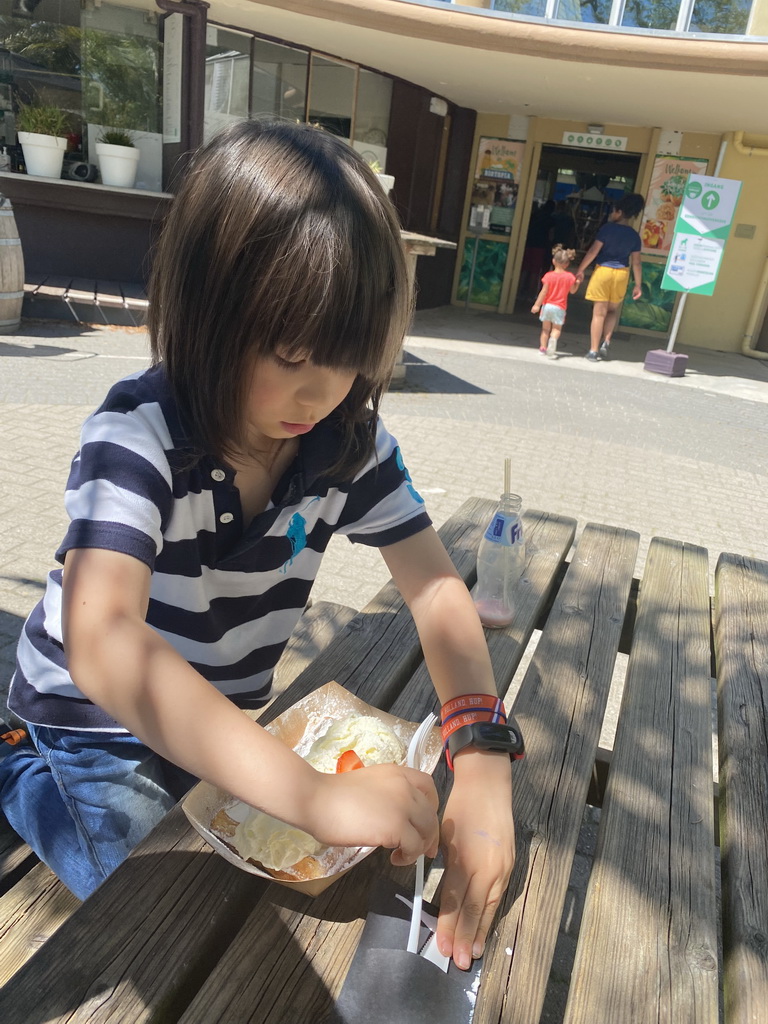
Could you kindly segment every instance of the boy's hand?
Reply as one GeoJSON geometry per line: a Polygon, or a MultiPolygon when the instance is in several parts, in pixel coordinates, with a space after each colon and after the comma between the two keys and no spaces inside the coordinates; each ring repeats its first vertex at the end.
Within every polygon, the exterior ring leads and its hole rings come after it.
{"type": "Polygon", "coordinates": [[[336,775],[317,774],[317,797],[311,802],[316,819],[302,826],[321,842],[338,846],[380,846],[392,850],[391,862],[399,866],[414,863],[421,854],[434,858],[438,849],[439,829],[437,816],[438,798],[431,776],[417,770],[386,763],[336,775]]]}
{"type": "Polygon", "coordinates": [[[486,938],[509,881],[515,858],[515,840],[511,806],[511,766],[508,755],[467,750],[456,757],[456,776],[443,819],[441,843],[443,847],[446,865],[442,888],[438,929],[438,947],[443,954],[452,956],[458,968],[468,969],[472,959],[482,955],[486,938]]]}
{"type": "Polygon", "coordinates": [[[535,314],[539,312],[541,308],[539,304],[534,304],[531,309],[531,312],[535,314]]]}
{"type": "Polygon", "coordinates": [[[575,275],[577,284],[580,285],[584,279],[584,273],[581,271],[577,271],[575,275]]]}
{"type": "Polygon", "coordinates": [[[632,297],[634,301],[638,301],[642,296],[642,287],[637,285],[633,289],[632,297]]]}

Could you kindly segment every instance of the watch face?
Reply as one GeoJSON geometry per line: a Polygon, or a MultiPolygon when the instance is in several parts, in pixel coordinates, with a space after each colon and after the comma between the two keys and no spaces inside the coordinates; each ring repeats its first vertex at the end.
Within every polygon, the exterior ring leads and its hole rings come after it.
{"type": "Polygon", "coordinates": [[[483,722],[474,724],[473,729],[476,745],[485,747],[489,749],[497,749],[517,753],[521,752],[523,748],[522,738],[519,730],[512,725],[507,725],[492,723],[483,722]]]}

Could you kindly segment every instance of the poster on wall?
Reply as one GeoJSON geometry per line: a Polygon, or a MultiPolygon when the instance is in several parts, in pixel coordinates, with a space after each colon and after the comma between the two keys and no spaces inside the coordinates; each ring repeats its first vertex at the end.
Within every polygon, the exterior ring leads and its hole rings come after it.
{"type": "Polygon", "coordinates": [[[664,263],[658,262],[642,261],[641,266],[642,294],[640,300],[632,301],[634,281],[631,275],[628,283],[626,296],[621,309],[618,327],[631,329],[632,333],[653,334],[668,334],[676,302],[678,297],[676,293],[662,288],[662,281],[665,267],[664,263]]]}
{"type": "Polygon", "coordinates": [[[669,251],[678,210],[683,198],[686,182],[690,174],[706,174],[708,160],[702,159],[670,156],[661,154],[655,159],[640,231],[643,254],[666,255],[669,251]]]}
{"type": "Polygon", "coordinates": [[[525,143],[514,140],[482,137],[479,141],[477,159],[470,206],[469,228],[474,231],[507,235],[511,234],[525,148],[525,143]]]}

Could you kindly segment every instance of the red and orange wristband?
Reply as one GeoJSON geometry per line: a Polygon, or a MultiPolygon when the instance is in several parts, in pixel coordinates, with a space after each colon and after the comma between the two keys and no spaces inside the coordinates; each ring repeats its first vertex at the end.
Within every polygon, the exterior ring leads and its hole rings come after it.
{"type": "Polygon", "coordinates": [[[459,729],[481,722],[504,725],[507,723],[507,716],[502,699],[488,694],[470,694],[454,698],[443,705],[441,709],[441,731],[448,769],[453,770],[453,761],[449,746],[450,737],[459,729]]]}

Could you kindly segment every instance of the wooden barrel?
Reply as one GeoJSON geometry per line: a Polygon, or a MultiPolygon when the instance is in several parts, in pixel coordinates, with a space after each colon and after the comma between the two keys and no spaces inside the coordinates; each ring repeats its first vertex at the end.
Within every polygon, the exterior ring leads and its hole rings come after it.
{"type": "Polygon", "coordinates": [[[11,202],[3,196],[0,200],[0,334],[14,334],[19,330],[24,290],[24,266],[22,249],[11,202]]]}

